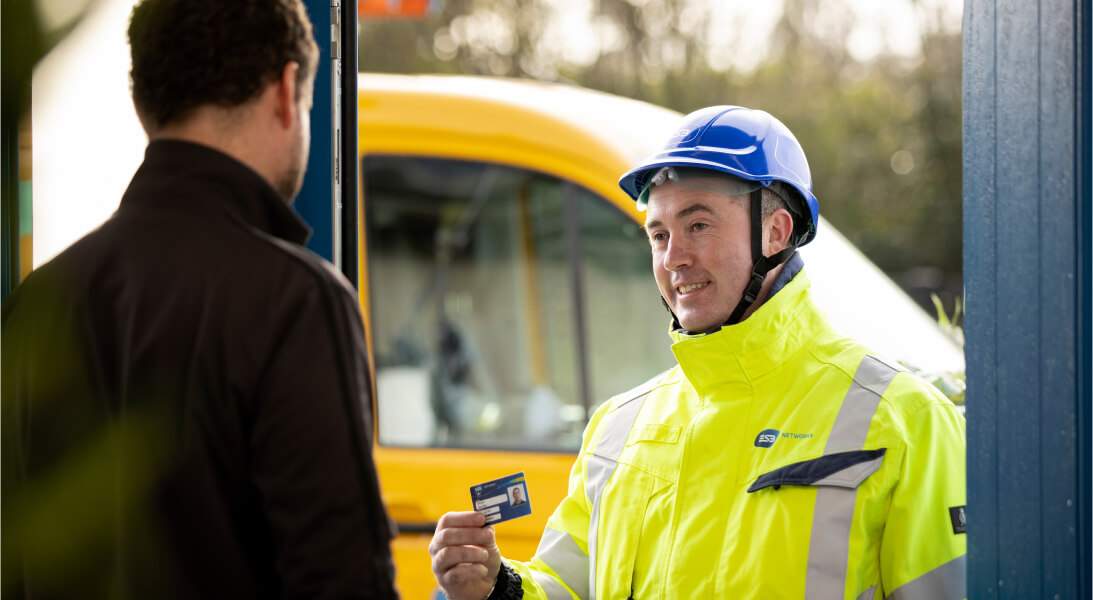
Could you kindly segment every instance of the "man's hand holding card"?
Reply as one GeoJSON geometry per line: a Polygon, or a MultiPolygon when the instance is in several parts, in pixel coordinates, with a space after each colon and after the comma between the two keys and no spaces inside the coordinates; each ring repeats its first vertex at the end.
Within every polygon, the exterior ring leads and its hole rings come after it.
{"type": "Polygon", "coordinates": [[[531,506],[525,477],[522,472],[470,487],[473,511],[450,512],[442,516],[429,546],[433,572],[448,598],[452,600],[480,600],[488,596],[497,580],[501,559],[494,536],[493,524],[531,514],[531,506]]]}

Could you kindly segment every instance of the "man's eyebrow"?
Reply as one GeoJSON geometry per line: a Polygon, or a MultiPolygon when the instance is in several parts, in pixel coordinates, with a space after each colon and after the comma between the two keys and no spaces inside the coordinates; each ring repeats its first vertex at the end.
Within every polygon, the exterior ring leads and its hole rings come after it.
{"type": "MultiPolygon", "coordinates": [[[[695,203],[679,211],[674,218],[681,219],[698,212],[705,212],[712,215],[714,212],[710,207],[702,203],[695,203]]],[[[642,227],[647,233],[649,229],[661,226],[664,224],[659,220],[655,220],[647,223],[642,227]]]]}

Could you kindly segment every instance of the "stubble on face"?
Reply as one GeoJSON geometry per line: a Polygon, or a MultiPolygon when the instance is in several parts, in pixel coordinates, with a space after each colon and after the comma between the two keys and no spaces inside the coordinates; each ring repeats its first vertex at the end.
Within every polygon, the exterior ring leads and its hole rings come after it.
{"type": "Polygon", "coordinates": [[[308,149],[307,143],[296,143],[290,147],[286,168],[279,179],[276,187],[287,202],[292,202],[301,189],[306,172],[308,149]]]}

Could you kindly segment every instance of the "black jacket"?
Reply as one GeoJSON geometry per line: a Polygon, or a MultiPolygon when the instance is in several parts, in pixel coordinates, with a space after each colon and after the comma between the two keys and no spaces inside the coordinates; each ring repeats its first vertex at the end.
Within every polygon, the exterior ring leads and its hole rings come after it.
{"type": "Polygon", "coordinates": [[[5,593],[24,585],[34,596],[152,598],[393,597],[392,526],[382,505],[371,453],[372,412],[363,327],[355,292],[333,266],[300,246],[309,232],[272,187],[248,167],[213,149],[177,141],[154,141],[112,218],[32,274],[3,305],[2,355],[3,567],[5,593]]]}

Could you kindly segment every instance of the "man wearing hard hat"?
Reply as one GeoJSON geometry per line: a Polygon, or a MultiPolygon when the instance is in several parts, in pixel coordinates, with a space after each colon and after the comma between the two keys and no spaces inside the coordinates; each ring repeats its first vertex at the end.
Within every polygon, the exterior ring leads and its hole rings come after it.
{"type": "Polygon", "coordinates": [[[843,598],[960,599],[965,597],[965,421],[955,407],[936,389],[833,330],[814,302],[798,248],[815,237],[819,209],[804,151],[789,129],[766,112],[719,105],[691,113],[662,150],[620,178],[620,185],[645,211],[655,279],[673,318],[670,335],[678,366],[603,404],[591,419],[570,477],[569,494],[551,515],[535,556],[528,564],[502,559],[484,516],[476,512],[449,513],[441,519],[430,547],[436,580],[452,600],[495,598],[843,598]]]}

